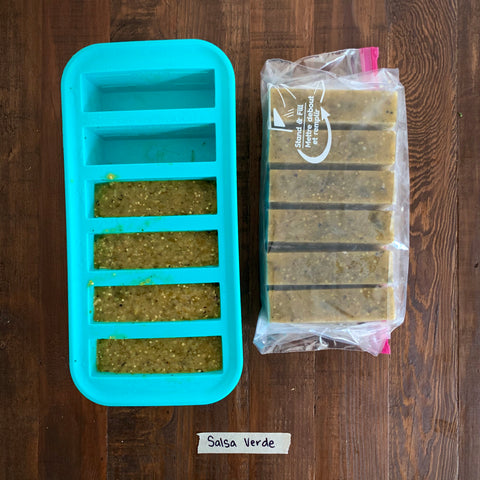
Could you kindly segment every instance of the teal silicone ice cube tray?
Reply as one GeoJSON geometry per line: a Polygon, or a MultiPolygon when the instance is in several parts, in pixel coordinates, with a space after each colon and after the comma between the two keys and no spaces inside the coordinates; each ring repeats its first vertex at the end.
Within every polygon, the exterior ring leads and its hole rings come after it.
{"type": "Polygon", "coordinates": [[[223,52],[210,43],[199,40],[170,40],[90,45],[75,54],[65,68],[62,79],[62,100],[67,226],[70,371],[76,386],[88,398],[97,403],[111,406],[184,405],[212,403],[225,397],[237,385],[242,369],[242,350],[237,217],[235,129],[235,86],[232,66],[223,52]],[[94,288],[109,286],[185,284],[212,283],[220,285],[220,318],[182,321],[144,322],[94,322],[94,288]],[[96,235],[142,232],[173,232],[177,231],[216,231],[218,235],[218,265],[202,267],[115,270],[94,268],[94,241],[96,235]],[[210,372],[145,374],[100,372],[96,367],[97,339],[147,339],[221,336],[222,352],[222,370],[210,372]],[[217,209],[215,214],[100,218],[94,215],[94,185],[108,182],[207,179],[216,181],[217,209]]]}

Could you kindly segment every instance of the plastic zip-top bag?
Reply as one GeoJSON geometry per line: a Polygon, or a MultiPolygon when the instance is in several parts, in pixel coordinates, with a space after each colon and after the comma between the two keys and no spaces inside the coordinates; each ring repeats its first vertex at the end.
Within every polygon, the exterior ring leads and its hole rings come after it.
{"type": "Polygon", "coordinates": [[[365,48],[340,51],[307,57],[295,62],[276,59],[267,61],[262,71],[261,88],[264,123],[263,135],[261,214],[260,237],[261,310],[253,343],[263,353],[319,350],[333,348],[363,350],[375,355],[388,352],[388,341],[392,331],[404,322],[409,254],[409,182],[407,129],[404,91],[395,69],[377,69],[378,48],[365,48]]]}

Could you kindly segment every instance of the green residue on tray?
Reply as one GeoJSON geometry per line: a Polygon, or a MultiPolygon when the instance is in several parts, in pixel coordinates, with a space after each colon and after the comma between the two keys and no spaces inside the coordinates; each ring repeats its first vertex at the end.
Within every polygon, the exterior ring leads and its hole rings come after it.
{"type": "Polygon", "coordinates": [[[124,230],[122,225],[118,225],[118,226],[111,228],[107,228],[102,231],[102,233],[106,234],[111,233],[122,233],[124,230]]]}
{"type": "Polygon", "coordinates": [[[106,176],[107,179],[111,181],[116,179],[117,177],[117,175],[112,173],[108,173],[106,176]]]}
{"type": "Polygon", "coordinates": [[[110,340],[123,340],[127,339],[127,336],[124,334],[114,334],[109,337],[110,340]]]}

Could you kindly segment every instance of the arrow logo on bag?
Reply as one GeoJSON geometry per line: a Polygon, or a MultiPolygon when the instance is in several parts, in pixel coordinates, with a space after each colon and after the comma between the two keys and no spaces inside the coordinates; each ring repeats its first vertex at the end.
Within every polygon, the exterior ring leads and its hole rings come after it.
{"type": "Polygon", "coordinates": [[[305,154],[299,149],[297,150],[300,156],[305,160],[310,163],[315,164],[321,163],[328,155],[330,151],[332,142],[332,135],[330,123],[328,118],[330,114],[322,107],[320,107],[321,113],[321,120],[325,122],[327,129],[327,143],[325,148],[320,155],[315,157],[311,157],[305,154]]]}

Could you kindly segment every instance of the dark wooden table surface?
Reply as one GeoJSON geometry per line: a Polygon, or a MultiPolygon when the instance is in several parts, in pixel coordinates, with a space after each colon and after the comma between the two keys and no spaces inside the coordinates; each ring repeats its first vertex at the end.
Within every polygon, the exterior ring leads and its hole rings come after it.
{"type": "Polygon", "coordinates": [[[322,0],[195,1],[115,0],[1,0],[0,11],[0,479],[338,479],[480,479],[480,212],[480,98],[480,4],[474,0],[322,0]],[[63,67],[74,52],[88,44],[100,42],[194,37],[209,40],[224,50],[233,62],[237,84],[238,194],[245,368],[238,387],[225,400],[210,406],[174,408],[106,408],[87,401],[74,387],[68,370],[65,217],[60,93],[59,85],[63,67]],[[406,323],[392,334],[392,356],[373,357],[367,354],[341,351],[261,356],[252,344],[259,304],[257,235],[261,126],[259,74],[265,59],[277,57],[293,60],[313,53],[378,44],[381,66],[398,67],[407,95],[411,184],[411,251],[406,323]],[[292,433],[292,444],[289,455],[197,455],[197,431],[276,431],[292,433]]]}

